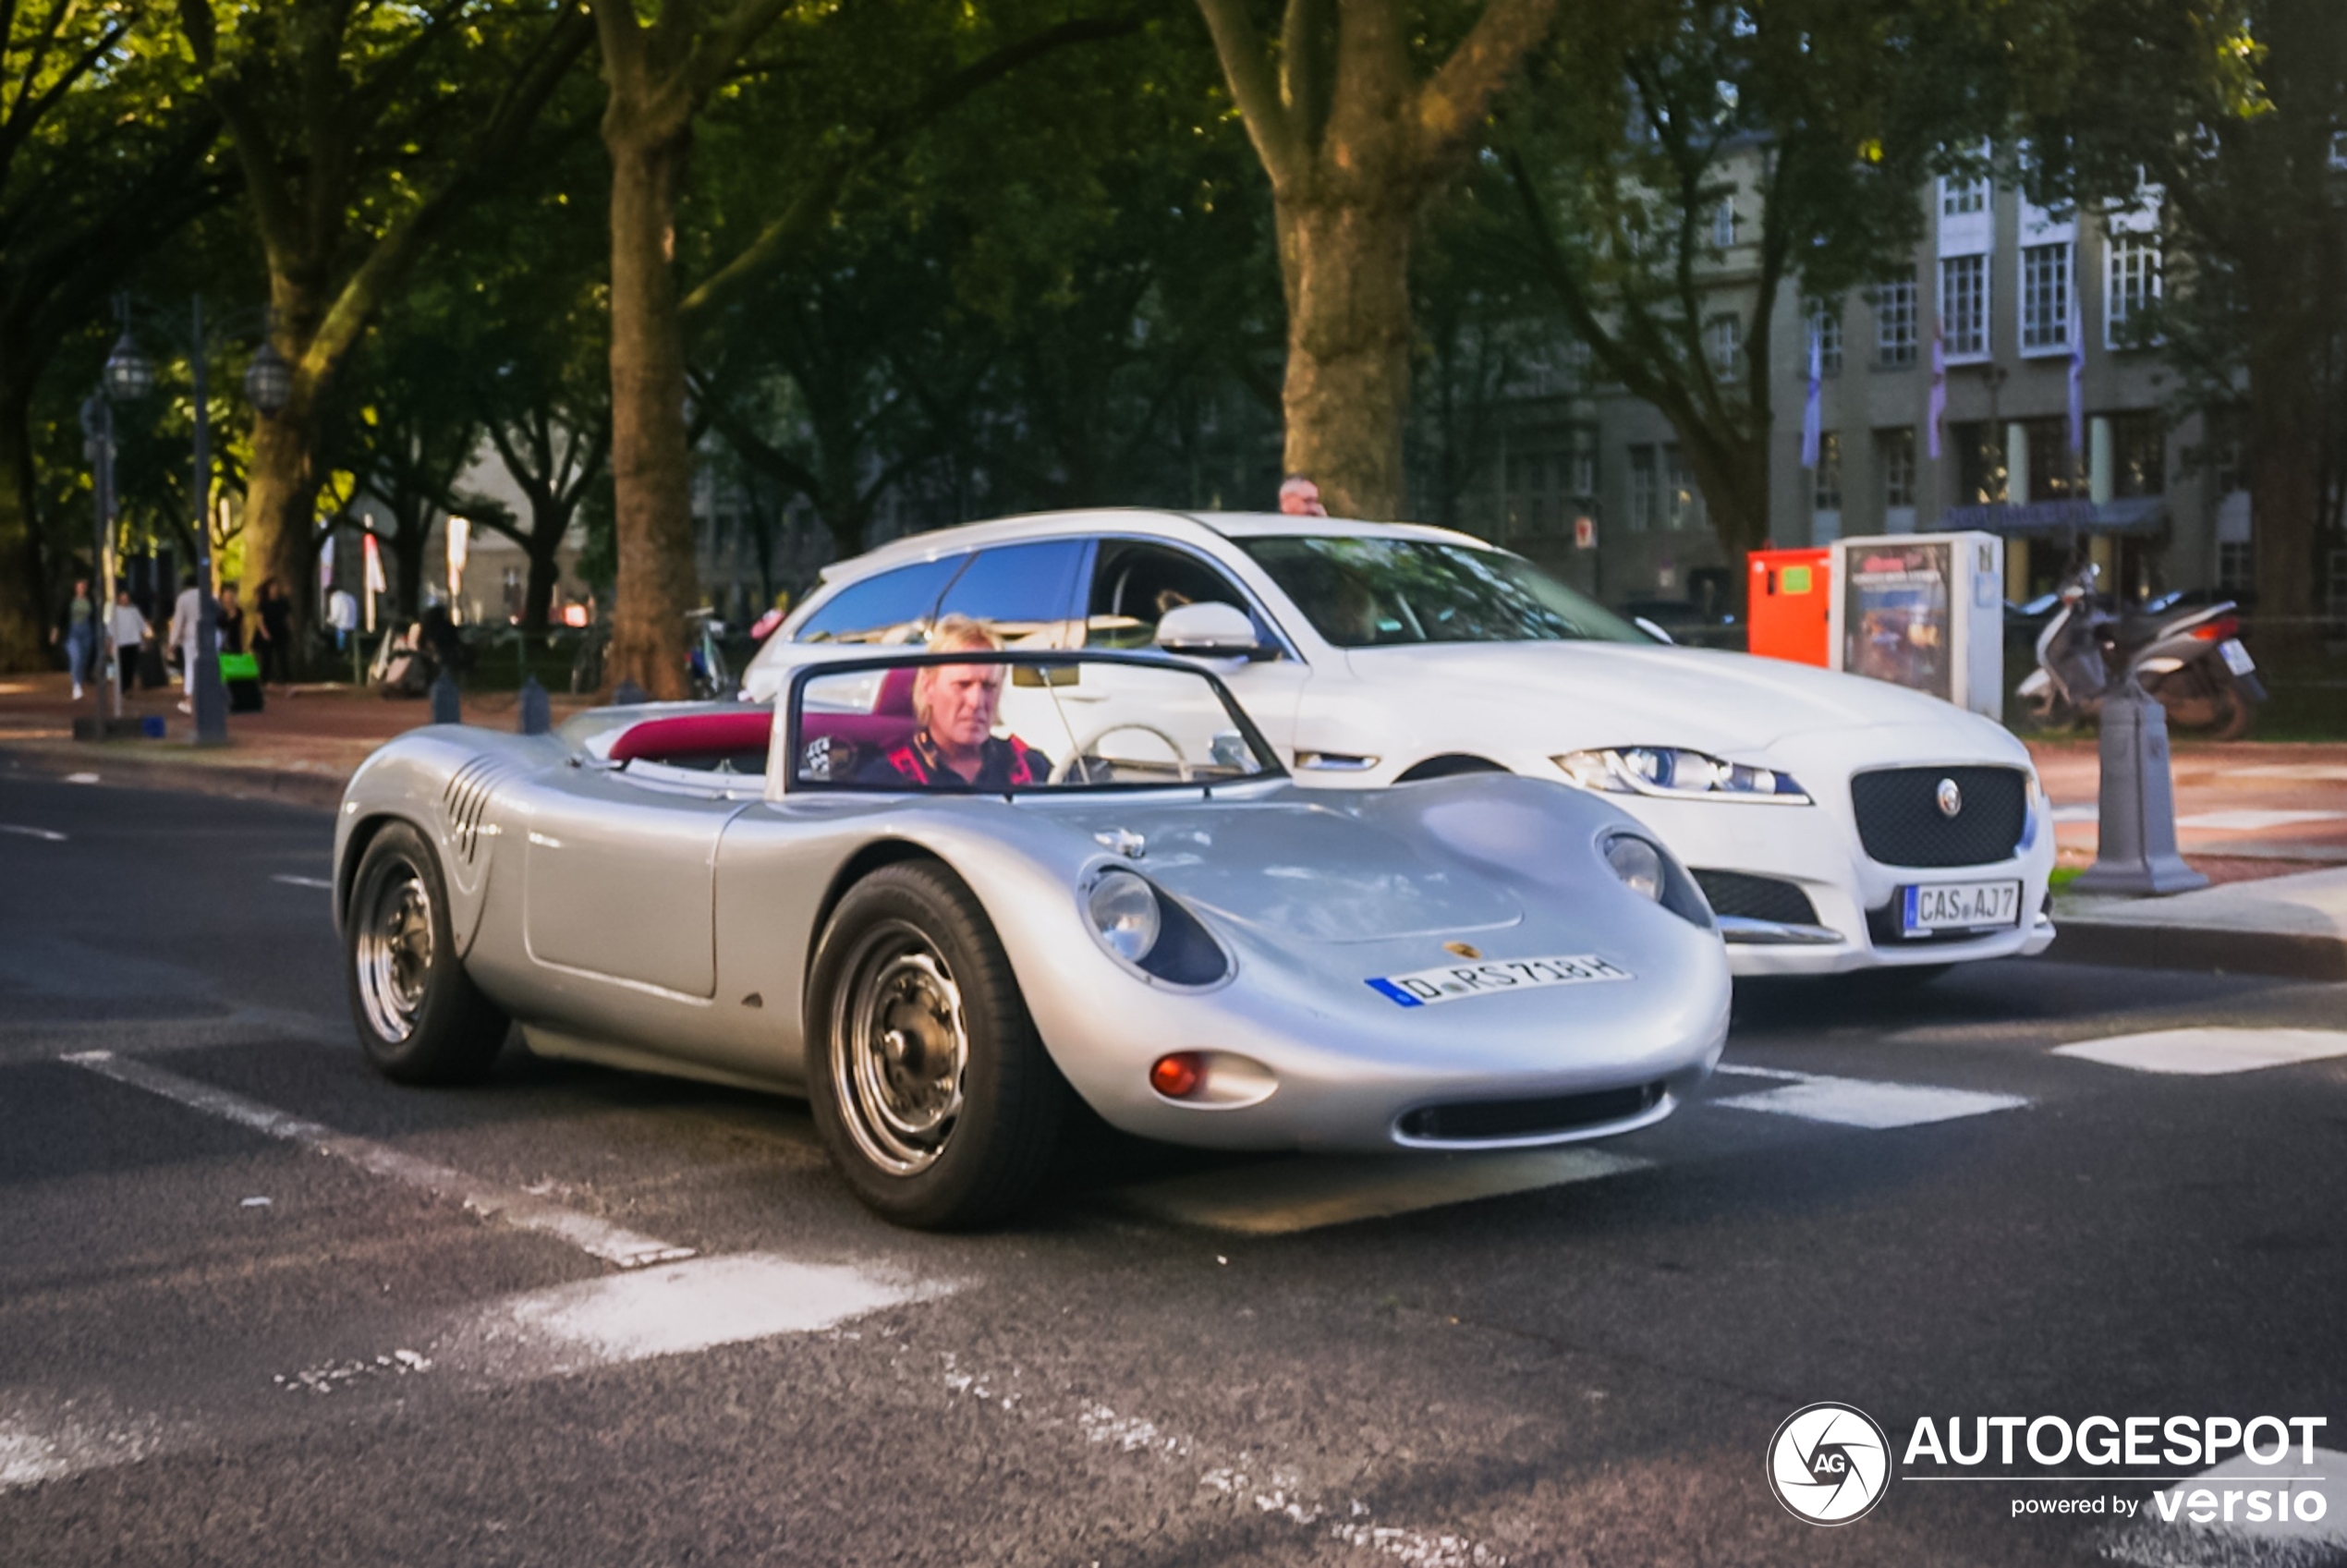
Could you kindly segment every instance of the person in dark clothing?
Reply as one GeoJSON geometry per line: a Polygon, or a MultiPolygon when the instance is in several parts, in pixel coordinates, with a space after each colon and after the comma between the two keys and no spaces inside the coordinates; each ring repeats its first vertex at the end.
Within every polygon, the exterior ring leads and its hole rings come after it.
{"type": "Polygon", "coordinates": [[[248,650],[246,614],[240,603],[237,586],[234,581],[222,584],[218,597],[215,619],[218,649],[223,653],[245,653],[248,650]]]}
{"type": "MultiPolygon", "coordinates": [[[[1003,664],[972,663],[922,666],[915,677],[912,699],[918,731],[905,745],[870,760],[856,774],[857,784],[888,787],[968,787],[993,790],[1043,784],[1050,778],[1050,759],[1015,735],[992,735],[1006,669],[1003,664]]],[[[962,615],[948,615],[934,626],[927,649],[934,652],[1000,649],[1000,641],[981,624],[962,615]]]]}
{"type": "Polygon", "coordinates": [[[255,651],[259,656],[262,682],[283,686],[291,682],[293,600],[280,582],[274,577],[263,580],[259,590],[257,602],[258,622],[255,629],[255,651]]]}

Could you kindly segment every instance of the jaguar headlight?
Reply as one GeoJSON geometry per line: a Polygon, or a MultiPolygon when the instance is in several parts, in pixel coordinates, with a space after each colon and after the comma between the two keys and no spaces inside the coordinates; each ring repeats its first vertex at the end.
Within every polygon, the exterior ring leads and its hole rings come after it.
{"type": "Polygon", "coordinates": [[[1812,799],[1789,774],[1777,770],[1728,761],[1686,748],[1643,746],[1575,751],[1551,758],[1571,784],[1591,791],[1658,798],[1733,800],[1788,805],[1809,805],[1812,799]]]}
{"type": "Polygon", "coordinates": [[[1623,834],[1612,837],[1604,845],[1605,859],[1625,885],[1651,900],[1660,902],[1666,880],[1660,853],[1644,839],[1623,834]]]}
{"type": "Polygon", "coordinates": [[[1087,913],[1104,944],[1128,963],[1139,965],[1156,946],[1161,928],[1161,915],[1156,893],[1142,877],[1129,872],[1113,869],[1102,871],[1086,895],[1087,913]]]}

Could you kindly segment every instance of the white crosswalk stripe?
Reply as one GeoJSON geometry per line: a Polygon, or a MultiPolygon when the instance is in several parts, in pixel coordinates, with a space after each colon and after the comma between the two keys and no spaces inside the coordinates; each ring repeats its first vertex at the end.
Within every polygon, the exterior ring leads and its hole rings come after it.
{"type": "Polygon", "coordinates": [[[2069,1043],[2056,1048],[2052,1054],[2147,1073],[2196,1076],[2232,1074],[2347,1056],[2347,1031],[2278,1028],[2270,1029],[2198,1027],[2108,1037],[2069,1043]]]}
{"type": "Polygon", "coordinates": [[[1777,1070],[1722,1068],[1723,1074],[1781,1080],[1778,1087],[1714,1100],[1709,1104],[1727,1109],[1762,1112],[1874,1130],[1925,1124],[2024,1107],[2031,1102],[2025,1097],[1972,1090],[1856,1079],[1777,1070]]]}

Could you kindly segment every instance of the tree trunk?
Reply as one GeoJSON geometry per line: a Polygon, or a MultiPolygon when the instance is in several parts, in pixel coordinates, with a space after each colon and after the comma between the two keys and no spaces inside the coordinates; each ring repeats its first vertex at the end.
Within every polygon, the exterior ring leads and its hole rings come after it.
{"type": "Polygon", "coordinates": [[[2251,364],[2249,480],[2254,533],[2255,624],[2259,657],[2279,667],[2311,660],[2319,654],[2321,640],[2315,620],[2316,544],[2321,514],[2322,411],[2307,395],[2304,359],[2321,349],[2294,343],[2251,364]]]}
{"type": "Polygon", "coordinates": [[[315,622],[306,584],[312,578],[316,500],[321,481],[317,460],[317,403],[313,389],[298,385],[294,399],[276,417],[254,414],[243,520],[245,599],[252,602],[261,581],[274,576],[286,590],[293,615],[291,647],[297,669],[307,661],[299,656],[310,647],[307,634],[315,622]]]}
{"type": "Polygon", "coordinates": [[[533,634],[545,632],[550,623],[552,601],[559,580],[558,553],[565,528],[534,527],[526,549],[529,565],[522,617],[523,629],[533,634]]]}
{"type": "Polygon", "coordinates": [[[675,210],[688,143],[687,132],[651,136],[617,124],[617,103],[604,128],[613,165],[611,348],[613,421],[612,464],[616,503],[617,578],[609,678],[634,681],[657,699],[683,699],[687,694],[685,614],[693,607],[695,583],[690,492],[690,458],[685,414],[687,389],[673,261],[675,210]]]}
{"type": "Polygon", "coordinates": [[[29,427],[29,391],[7,386],[0,389],[0,672],[16,673],[45,668],[47,620],[43,567],[37,535],[33,462],[29,427]]]}
{"type": "Polygon", "coordinates": [[[1416,193],[1392,182],[1366,181],[1372,192],[1288,197],[1275,204],[1288,321],[1288,352],[1283,389],[1285,471],[1311,478],[1332,515],[1373,519],[1400,518],[1407,512],[1402,435],[1409,400],[1412,329],[1408,281],[1416,193]]]}

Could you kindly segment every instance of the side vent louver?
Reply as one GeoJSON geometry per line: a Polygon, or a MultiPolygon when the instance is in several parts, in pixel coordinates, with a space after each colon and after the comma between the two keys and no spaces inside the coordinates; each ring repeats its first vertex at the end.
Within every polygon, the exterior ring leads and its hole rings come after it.
{"type": "Polygon", "coordinates": [[[444,808],[454,852],[468,866],[477,859],[483,820],[496,785],[513,772],[512,766],[496,759],[477,759],[463,765],[450,778],[444,793],[444,808]]]}

